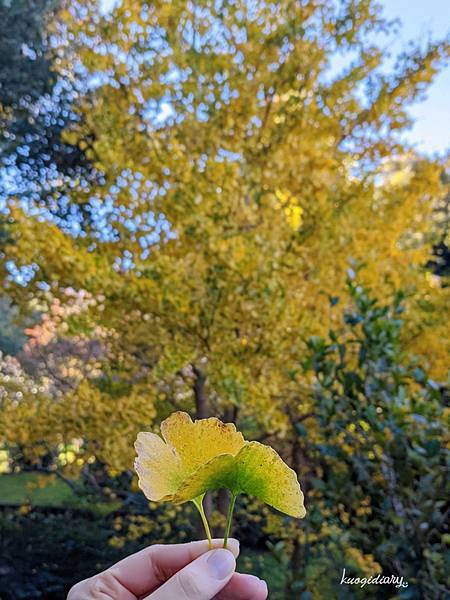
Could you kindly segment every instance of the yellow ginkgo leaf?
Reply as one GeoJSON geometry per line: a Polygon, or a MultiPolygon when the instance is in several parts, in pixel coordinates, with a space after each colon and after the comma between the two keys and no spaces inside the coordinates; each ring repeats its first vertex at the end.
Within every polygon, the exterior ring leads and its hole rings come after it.
{"type": "Polygon", "coordinates": [[[209,490],[227,488],[234,496],[243,493],[255,496],[274,508],[291,516],[302,518],[306,513],[303,501],[303,496],[295,472],[285,464],[281,458],[271,447],[255,442],[248,442],[239,452],[236,456],[226,455],[218,456],[194,472],[179,488],[173,499],[174,503],[182,503],[202,495],[209,490]]]}
{"type": "Polygon", "coordinates": [[[216,418],[201,419],[193,422],[188,414],[183,412],[175,412],[166,419],[161,425],[161,432],[164,439],[155,434],[147,432],[139,433],[135,446],[137,453],[135,468],[139,478],[139,485],[147,497],[152,501],[171,500],[178,488],[192,473],[215,457],[222,454],[237,454],[245,443],[242,434],[238,432],[233,424],[225,424],[216,418]]]}
{"type": "Polygon", "coordinates": [[[235,425],[231,423],[224,423],[216,418],[199,419],[193,422],[188,414],[183,412],[176,412],[161,423],[161,433],[167,444],[173,448],[180,459],[185,469],[191,472],[208,462],[213,458],[221,454],[237,454],[244,445],[245,441],[241,433],[236,431],[235,425]]]}
{"type": "Polygon", "coordinates": [[[139,485],[147,498],[154,501],[165,500],[170,500],[182,481],[183,481],[183,471],[181,462],[170,447],[158,435],[148,432],[139,433],[135,444],[135,448],[138,456],[135,462],[135,469],[139,478],[139,485]]]}
{"type": "Polygon", "coordinates": [[[215,418],[203,419],[193,422],[187,413],[175,412],[161,424],[162,438],[152,433],[139,433],[135,446],[138,454],[135,465],[139,478],[139,485],[150,500],[171,500],[175,503],[193,501],[201,516],[211,547],[212,543],[210,529],[202,504],[205,493],[209,490],[229,489],[231,498],[224,540],[225,548],[230,532],[232,514],[236,498],[241,492],[255,496],[276,509],[294,517],[305,517],[305,511],[301,489],[296,475],[273,449],[258,442],[246,442],[233,424],[225,424],[215,418]]]}

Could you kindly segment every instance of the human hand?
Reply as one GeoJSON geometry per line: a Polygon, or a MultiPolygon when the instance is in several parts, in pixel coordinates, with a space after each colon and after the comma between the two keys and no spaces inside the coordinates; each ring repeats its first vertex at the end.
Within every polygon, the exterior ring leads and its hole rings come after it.
{"type": "Polygon", "coordinates": [[[239,553],[239,542],[234,539],[228,539],[228,549],[222,549],[223,540],[215,539],[212,544],[215,549],[208,551],[208,544],[207,540],[175,545],[154,545],[126,558],[104,571],[75,585],[69,592],[67,600],[247,600],[266,600],[268,592],[266,583],[252,575],[235,573],[236,559],[239,553]]]}

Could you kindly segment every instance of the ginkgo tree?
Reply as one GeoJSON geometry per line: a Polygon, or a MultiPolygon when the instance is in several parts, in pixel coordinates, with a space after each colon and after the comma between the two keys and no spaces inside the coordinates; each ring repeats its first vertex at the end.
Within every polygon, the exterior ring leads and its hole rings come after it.
{"type": "Polygon", "coordinates": [[[292,432],[292,423],[309,412],[311,399],[300,397],[292,368],[302,358],[305,337],[326,332],[339,312],[329,308],[337,295],[346,306],[345,274],[351,261],[359,266],[361,278],[382,297],[398,286],[410,292],[405,342],[424,353],[416,340],[427,338],[427,356],[438,378],[443,378],[447,351],[442,341],[445,319],[436,315],[448,292],[423,269],[433,245],[433,205],[442,197],[441,162],[410,154],[407,177],[392,180],[384,173],[394,157],[407,153],[400,134],[409,124],[408,107],[421,96],[449,52],[445,42],[413,45],[389,71],[383,63],[383,35],[391,29],[376,4],[368,0],[334,2],[317,0],[269,2],[142,3],[125,0],[109,12],[102,12],[96,0],[65,3],[49,32],[58,56],[55,67],[60,75],[80,82],[72,108],[79,117],[64,131],[64,142],[80,148],[100,176],[90,183],[74,178],[61,201],[73,209],[64,221],[53,205],[24,207],[19,198],[9,201],[11,239],[3,250],[2,278],[9,293],[24,310],[49,289],[55,298],[62,298],[68,289],[83,290],[97,300],[81,324],[72,319],[67,332],[94,332],[93,324],[111,333],[102,377],[85,381],[57,401],[45,401],[45,419],[35,419],[40,400],[29,395],[23,403],[4,402],[0,419],[11,440],[19,426],[32,447],[82,438],[80,462],[96,457],[115,473],[131,468],[134,434],[174,409],[188,409],[202,419],[213,413],[239,419],[262,435],[275,433],[283,440],[292,432]],[[29,282],[23,287],[11,275],[11,265],[27,270],[29,282]],[[341,72],[330,68],[336,55],[349,59],[341,72]],[[78,204],[92,216],[88,223],[77,219],[78,204]]]}

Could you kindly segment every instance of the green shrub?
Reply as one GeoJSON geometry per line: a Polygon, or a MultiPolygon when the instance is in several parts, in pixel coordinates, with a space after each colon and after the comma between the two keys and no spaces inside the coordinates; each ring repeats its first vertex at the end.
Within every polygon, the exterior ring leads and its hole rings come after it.
{"type": "Polygon", "coordinates": [[[444,563],[445,487],[445,466],[448,456],[443,443],[445,435],[444,387],[428,378],[424,369],[412,359],[402,353],[402,298],[399,294],[387,305],[380,304],[363,288],[350,279],[348,285],[355,306],[346,313],[342,329],[330,332],[327,339],[313,338],[308,341],[309,356],[304,365],[305,372],[313,375],[314,418],[298,426],[299,441],[308,461],[308,517],[297,534],[292,563],[292,586],[315,598],[334,597],[360,597],[443,598],[445,594],[445,577],[449,570],[444,563]],[[379,571],[405,577],[408,588],[366,586],[363,590],[339,585],[344,566],[348,575],[359,577],[374,575],[379,571]]]}

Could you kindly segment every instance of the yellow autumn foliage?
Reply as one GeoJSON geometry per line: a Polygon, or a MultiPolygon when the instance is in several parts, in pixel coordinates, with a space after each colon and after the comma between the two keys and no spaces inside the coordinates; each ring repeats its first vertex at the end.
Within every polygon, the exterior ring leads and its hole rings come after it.
{"type": "Polygon", "coordinates": [[[103,299],[89,308],[89,319],[107,331],[105,382],[85,381],[56,401],[45,394],[28,396],[19,406],[6,400],[1,417],[6,441],[20,440],[36,450],[39,440],[63,441],[83,436],[82,460],[95,455],[115,471],[130,469],[134,434],[174,409],[195,410],[199,417],[235,411],[259,429],[285,438],[289,433],[288,408],[293,404],[307,414],[313,401],[308,391],[311,381],[291,372],[304,356],[306,338],[327,333],[339,321],[349,302],[345,285],[348,268],[358,269],[361,280],[381,300],[401,288],[407,293],[404,349],[421,357],[434,379],[445,380],[448,366],[448,290],[425,270],[440,229],[434,212],[446,193],[441,178],[444,162],[420,156],[403,147],[397,132],[408,124],[407,107],[433,78],[448,50],[444,44],[430,44],[424,51],[411,53],[398,73],[381,74],[382,51],[359,40],[365,27],[382,27],[376,12],[364,5],[344,39],[328,3],[279,3],[276,12],[267,3],[235,3],[220,15],[214,3],[206,3],[200,22],[191,2],[156,3],[150,11],[132,0],[123,0],[110,15],[100,13],[98,3],[90,0],[63,9],[51,27],[53,33],[64,32],[72,42],[59,48],[58,70],[72,73],[74,63],[97,83],[88,95],[79,94],[73,108],[78,116],[64,134],[66,142],[84,150],[100,177],[88,184],[74,181],[66,193],[73,207],[88,202],[105,212],[102,223],[88,223],[80,235],[71,235],[66,228],[11,199],[9,236],[3,254],[18,267],[35,264],[36,273],[27,286],[18,286],[3,263],[0,267],[5,289],[25,310],[43,295],[42,281],[58,299],[69,286],[103,299]],[[357,48],[358,60],[331,78],[324,77],[335,48],[348,44],[357,48]],[[365,103],[356,91],[372,77],[377,84],[365,103]],[[219,18],[224,37],[207,37],[219,18]],[[311,34],[315,27],[320,35],[297,35],[302,27],[311,34]],[[147,33],[158,47],[146,48],[147,33]],[[187,42],[197,26],[198,39],[187,42]],[[332,311],[329,299],[341,299],[332,311]]]}

